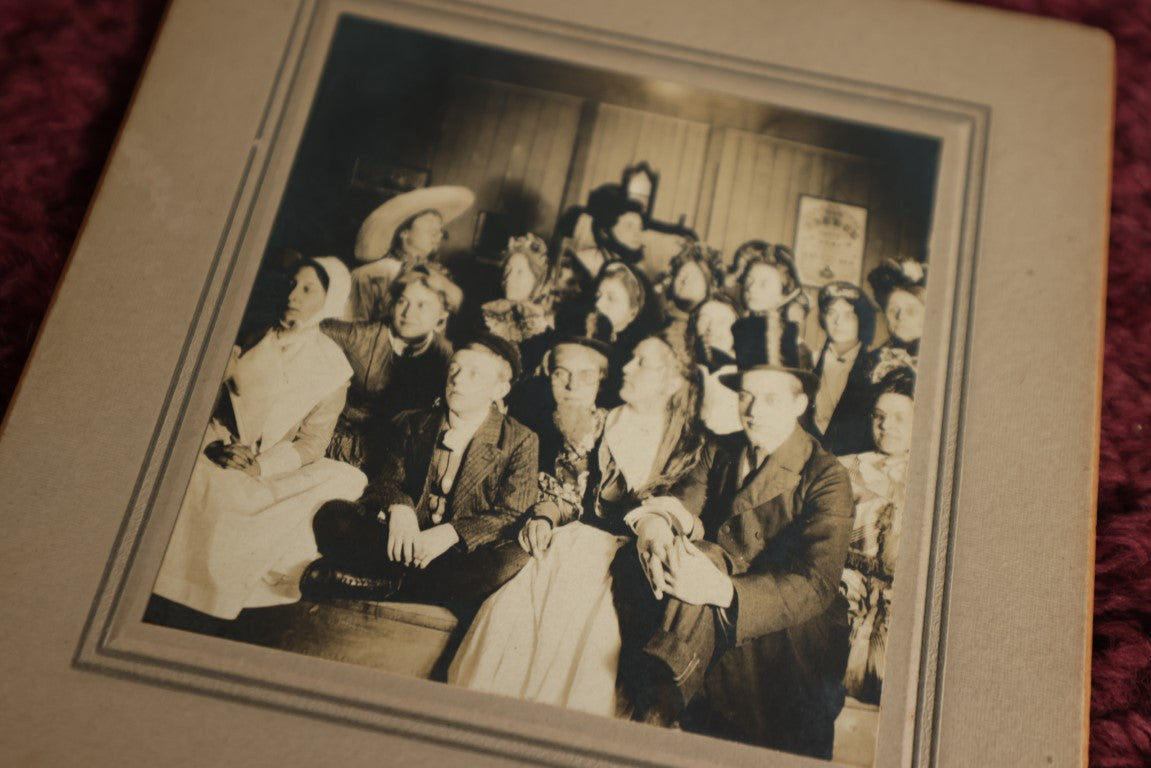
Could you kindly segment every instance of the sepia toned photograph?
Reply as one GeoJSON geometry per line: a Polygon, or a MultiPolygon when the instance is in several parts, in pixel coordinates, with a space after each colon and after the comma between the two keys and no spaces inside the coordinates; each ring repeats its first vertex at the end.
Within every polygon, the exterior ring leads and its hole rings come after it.
{"type": "Polygon", "coordinates": [[[336,27],[317,91],[143,618],[148,624],[370,668],[541,705],[860,766],[874,763],[892,612],[914,602],[914,581],[898,582],[901,531],[908,520],[931,512],[906,505],[910,455],[916,383],[925,320],[940,144],[936,138],[779,107],[716,91],[485,47],[345,14],[336,27]]]}

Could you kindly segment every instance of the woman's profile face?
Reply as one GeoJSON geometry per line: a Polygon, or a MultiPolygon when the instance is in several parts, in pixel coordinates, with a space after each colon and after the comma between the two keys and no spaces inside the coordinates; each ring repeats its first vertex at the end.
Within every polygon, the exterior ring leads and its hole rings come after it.
{"type": "Polygon", "coordinates": [[[513,253],[507,260],[504,266],[502,280],[503,289],[505,298],[512,301],[525,301],[529,299],[535,287],[536,277],[529,265],[527,256],[521,253],[513,253]]]}
{"type": "Polygon", "coordinates": [[[853,345],[859,341],[859,321],[853,305],[845,299],[836,299],[828,307],[824,315],[824,325],[830,341],[837,344],[853,345]]]}
{"type": "Polygon", "coordinates": [[[642,216],[634,212],[627,212],[620,216],[610,230],[614,238],[627,248],[634,250],[639,249],[643,243],[642,237],[644,229],[642,216]]]}
{"type": "Polygon", "coordinates": [[[621,279],[613,277],[601,281],[596,293],[595,309],[610,320],[614,332],[618,334],[628,327],[638,314],[638,308],[633,305],[628,292],[621,279]]]}
{"type": "Polygon", "coordinates": [[[657,338],[647,338],[637,346],[630,361],[623,367],[623,378],[620,394],[621,399],[626,403],[636,405],[665,402],[682,386],[683,380],[677,371],[674,355],[666,343],[657,338]]]}
{"type": "Polygon", "coordinates": [[[916,295],[897,288],[889,297],[885,309],[885,316],[889,332],[895,338],[905,343],[911,343],[919,340],[923,333],[925,316],[925,308],[923,303],[916,295]]]}
{"type": "Polygon", "coordinates": [[[671,287],[672,294],[674,298],[693,308],[707,298],[708,290],[707,280],[702,267],[698,262],[690,261],[683,264],[676,274],[671,287]]]}
{"type": "Polygon", "coordinates": [[[750,268],[744,277],[743,286],[744,302],[747,310],[751,312],[765,312],[778,308],[783,302],[783,279],[778,269],[771,265],[763,263],[757,263],[750,268]]]}
{"type": "Polygon", "coordinates": [[[285,327],[294,328],[306,323],[315,317],[323,308],[326,297],[326,291],[314,268],[310,266],[304,266],[297,271],[288,297],[287,306],[282,317],[282,323],[285,327]]]}
{"type": "Polygon", "coordinates": [[[734,354],[734,338],[732,332],[732,326],[738,318],[735,309],[730,305],[721,301],[707,301],[699,309],[695,324],[695,332],[706,347],[734,354]]]}
{"type": "Polygon", "coordinates": [[[913,407],[913,400],[905,395],[894,393],[884,393],[878,399],[872,413],[872,424],[873,436],[877,449],[884,454],[896,456],[908,453],[910,448],[913,407]]]}

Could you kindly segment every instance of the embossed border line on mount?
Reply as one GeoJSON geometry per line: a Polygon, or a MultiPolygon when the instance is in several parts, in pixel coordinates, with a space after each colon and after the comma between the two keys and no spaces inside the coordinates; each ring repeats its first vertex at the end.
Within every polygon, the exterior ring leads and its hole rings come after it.
{"type": "MultiPolygon", "coordinates": [[[[107,643],[110,627],[167,465],[181,427],[195,380],[221,309],[226,285],[235,269],[293,91],[305,50],[332,42],[313,40],[313,23],[324,0],[299,0],[273,83],[142,466],[73,659],[74,667],[305,715],[355,727],[410,736],[493,755],[526,759],[540,765],[570,765],[576,760],[635,760],[609,748],[593,749],[556,741],[531,739],[513,731],[488,729],[446,718],[437,720],[403,710],[322,694],[294,687],[116,650],[107,643]]],[[[749,74],[764,80],[822,90],[829,95],[864,97],[881,102],[895,101],[966,125],[968,132],[957,257],[955,261],[951,320],[942,401],[942,436],[934,492],[933,523],[927,552],[927,587],[921,639],[912,764],[925,767],[937,763],[939,716],[938,690],[946,648],[956,478],[965,439],[961,429],[967,396],[964,375],[970,360],[971,306],[986,168],[991,109],[985,105],[749,60],[504,10],[446,0],[419,4],[401,0],[377,0],[378,7],[396,6],[450,14],[459,19],[500,25],[657,58],[696,62],[711,69],[749,74]]]]}

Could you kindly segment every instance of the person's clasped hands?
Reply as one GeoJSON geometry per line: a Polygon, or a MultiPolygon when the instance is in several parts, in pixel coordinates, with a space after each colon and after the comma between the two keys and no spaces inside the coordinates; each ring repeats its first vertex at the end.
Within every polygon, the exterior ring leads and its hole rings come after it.
{"type": "Polygon", "coordinates": [[[207,445],[204,449],[205,456],[222,468],[242,471],[251,476],[256,477],[260,476],[260,466],[255,453],[251,448],[239,443],[227,443],[221,439],[207,445]]]}

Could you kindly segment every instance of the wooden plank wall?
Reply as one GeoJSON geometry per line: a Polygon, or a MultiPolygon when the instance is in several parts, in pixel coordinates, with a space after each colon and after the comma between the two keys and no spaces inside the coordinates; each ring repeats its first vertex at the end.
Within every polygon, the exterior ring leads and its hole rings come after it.
{"type": "MultiPolygon", "coordinates": [[[[534,230],[549,240],[562,207],[585,202],[590,191],[600,184],[619,181],[624,168],[645,160],[661,175],[653,213],[659,221],[684,222],[729,259],[739,244],[753,238],[793,245],[799,196],[806,194],[868,208],[865,254],[860,284],[866,286],[866,274],[886,257],[915,252],[924,235],[907,223],[896,172],[870,159],[756,133],[605,103],[595,103],[567,94],[463,76],[455,81],[446,107],[432,166],[432,184],[464,184],[477,194],[476,206],[449,227],[450,249],[468,249],[480,210],[510,213],[521,228],[534,230]]],[[[823,338],[812,316],[807,335],[813,345],[823,338]]]]}
{"type": "Polygon", "coordinates": [[[624,168],[645,161],[660,174],[653,215],[656,219],[677,224],[682,216],[689,227],[694,227],[701,194],[701,182],[711,126],[707,124],[605,103],[597,104],[595,119],[578,194],[569,202],[584,203],[590,192],[601,184],[620,181],[624,168]]]}
{"type": "MultiPolygon", "coordinates": [[[[754,238],[794,246],[799,197],[808,195],[863,207],[869,210],[863,264],[856,281],[870,293],[865,276],[884,259],[910,246],[905,240],[912,236],[904,227],[899,214],[900,204],[886,184],[885,169],[865,158],[739,130],[725,129],[713,143],[714,191],[710,201],[702,201],[700,218],[707,222],[699,234],[722,251],[729,263],[739,245],[754,238]]],[[[819,327],[815,299],[819,289],[807,288],[812,308],[804,335],[816,354],[825,336],[819,327]]],[[[879,325],[877,343],[885,337],[882,321],[879,325]]]]}
{"type": "Polygon", "coordinates": [[[707,223],[700,234],[729,257],[742,242],[756,238],[793,246],[799,197],[804,194],[868,208],[868,241],[877,222],[872,207],[875,178],[873,165],[863,158],[744,131],[725,129],[719,145],[714,196],[706,215],[707,223]]]}
{"type": "Polygon", "coordinates": [[[432,184],[460,184],[476,192],[476,203],[470,211],[448,227],[451,247],[467,248],[471,241],[479,211],[514,212],[518,225],[549,237],[558,214],[577,136],[582,100],[574,96],[486,80],[462,77],[455,82],[446,109],[432,167],[432,184]]]}

